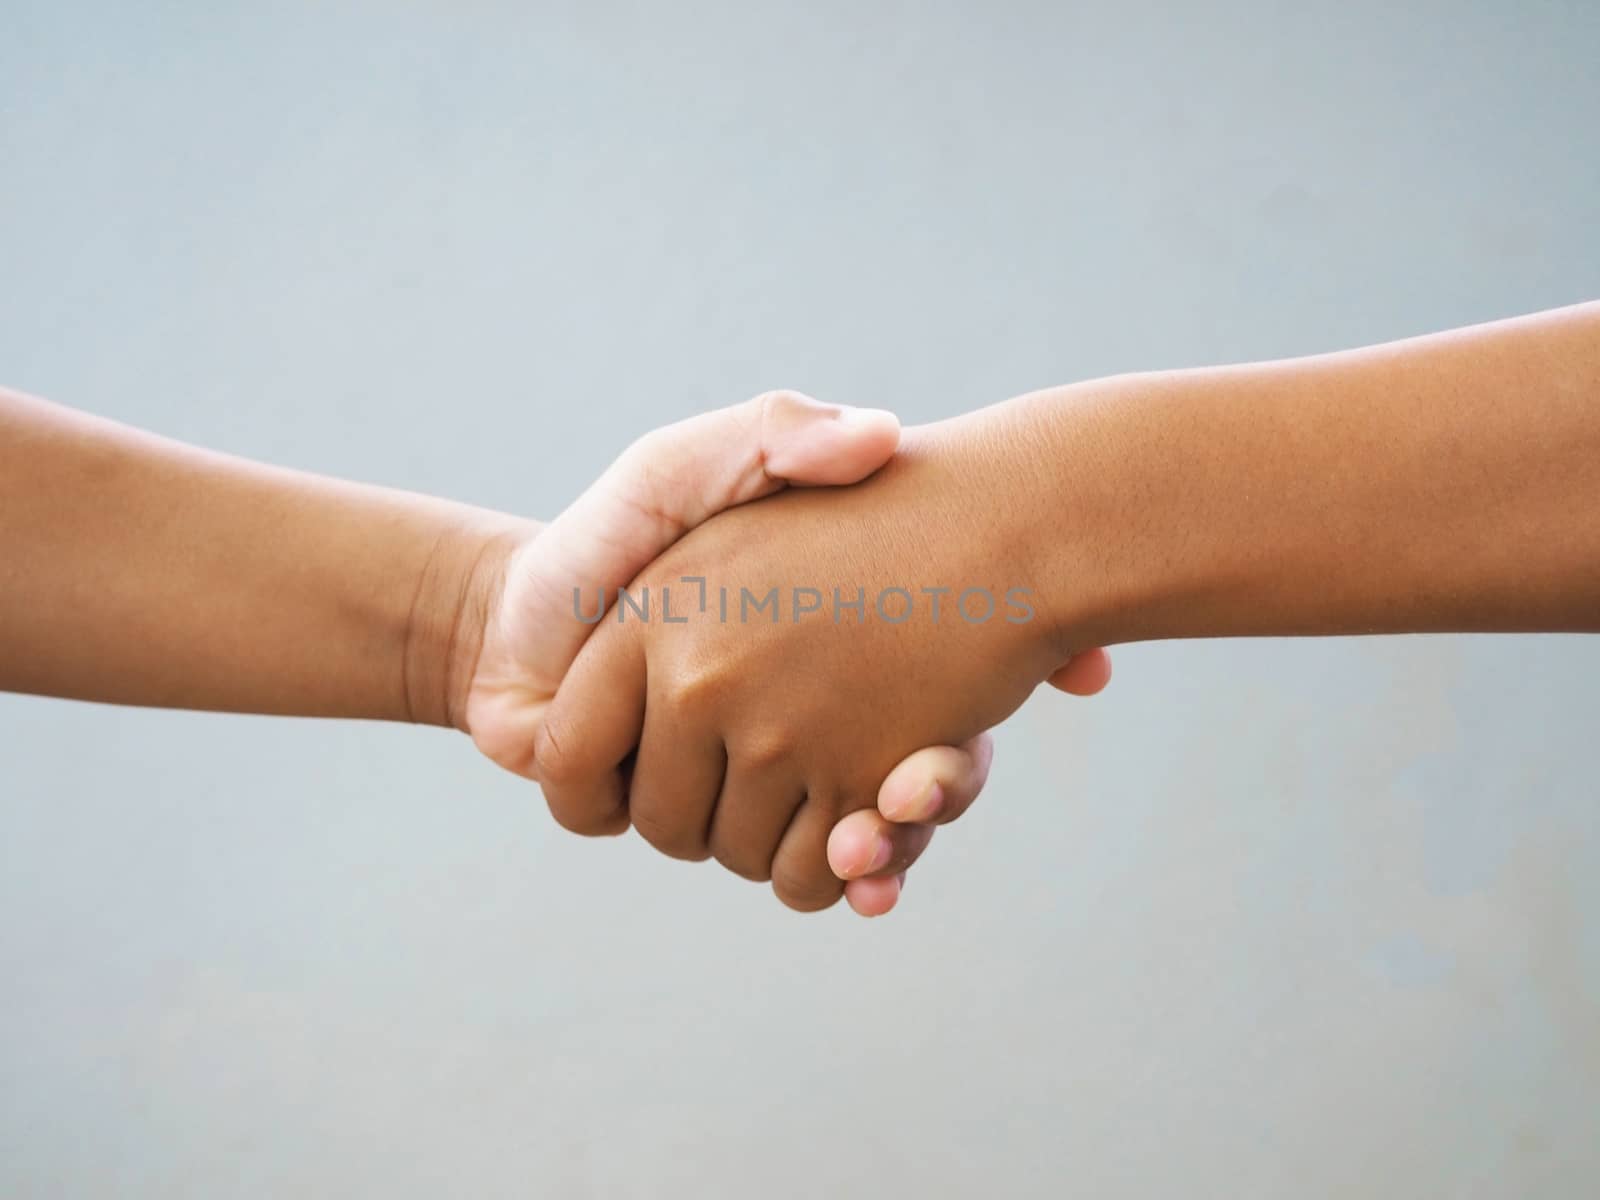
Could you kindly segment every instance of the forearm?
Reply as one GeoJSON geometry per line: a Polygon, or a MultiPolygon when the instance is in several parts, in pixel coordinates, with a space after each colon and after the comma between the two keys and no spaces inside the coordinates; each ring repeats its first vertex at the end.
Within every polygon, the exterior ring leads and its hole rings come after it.
{"type": "Polygon", "coordinates": [[[1600,303],[1363,350],[1276,363],[1124,378],[1022,398],[1015,416],[1055,461],[1047,528],[1039,556],[1047,596],[1069,646],[1181,637],[1449,631],[1600,630],[1600,303]]]}
{"type": "Polygon", "coordinates": [[[459,642],[483,627],[468,611],[487,593],[511,541],[532,528],[509,517],[428,497],[312,476],[209,453],[0,389],[0,689],[121,703],[270,713],[449,722],[471,651],[459,642]]]}

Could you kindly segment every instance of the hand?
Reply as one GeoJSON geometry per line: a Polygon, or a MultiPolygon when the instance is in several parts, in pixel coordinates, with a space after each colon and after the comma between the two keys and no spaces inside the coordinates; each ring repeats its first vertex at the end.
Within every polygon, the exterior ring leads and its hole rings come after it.
{"type": "MultiPolygon", "coordinates": [[[[986,732],[960,748],[934,747],[915,752],[896,767],[878,790],[877,808],[861,809],[844,814],[830,833],[827,845],[828,866],[844,884],[844,897],[857,914],[871,917],[885,914],[895,906],[903,887],[906,868],[924,852],[937,826],[959,819],[984,787],[993,753],[992,736],[986,732]]],[[[1078,696],[1094,696],[1109,683],[1112,669],[1108,652],[1098,648],[1076,654],[1047,681],[1060,690],[1078,696]]]]}
{"type": "MultiPolygon", "coordinates": [[[[775,392],[741,406],[707,414],[649,434],[631,447],[589,491],[550,526],[526,539],[510,556],[479,610],[486,615],[481,646],[457,710],[478,747],[499,765],[532,779],[541,778],[533,753],[547,708],[569,666],[594,628],[574,616],[573,588],[582,583],[585,597],[621,586],[682,534],[718,511],[775,492],[787,483],[850,484],[877,469],[895,450],[899,428],[890,413],[830,408],[790,393],[775,392]]],[[[863,836],[888,838],[898,874],[914,861],[928,841],[926,830],[882,821],[859,828],[863,836]]],[[[867,897],[862,911],[888,911],[898,880],[862,879],[850,887],[867,897]]],[[[924,770],[965,760],[971,751],[943,748],[938,759],[919,759],[903,765],[899,777],[922,787],[924,770]]],[[[620,833],[629,826],[624,808],[598,823],[562,823],[587,834],[620,833]]],[[[985,750],[982,770],[963,772],[960,795],[963,808],[981,789],[988,762],[985,750]]]]}
{"type": "Polygon", "coordinates": [[[608,619],[584,648],[546,711],[534,754],[552,811],[568,827],[601,831],[627,818],[654,846],[678,858],[713,856],[741,876],[771,880],[780,899],[799,910],[827,907],[843,888],[826,863],[828,834],[842,814],[869,807],[896,762],[929,742],[961,746],[1009,714],[1069,658],[1028,589],[1033,569],[1031,543],[1003,489],[1024,448],[1003,416],[980,415],[909,434],[899,457],[875,477],[853,489],[793,492],[719,516],[663,554],[629,590],[653,598],[652,619],[608,619]],[[835,609],[835,587],[847,601],[866,595],[864,620],[835,609]],[[974,595],[963,617],[956,602],[968,588],[988,589],[988,608],[974,595]],[[705,577],[709,603],[702,610],[686,577],[705,577]],[[879,614],[884,596],[892,619],[911,601],[912,614],[897,624],[879,614]],[[935,621],[929,589],[948,588],[935,621]],[[778,608],[748,609],[776,591],[778,608]],[[722,620],[721,590],[732,602],[722,620]]]}

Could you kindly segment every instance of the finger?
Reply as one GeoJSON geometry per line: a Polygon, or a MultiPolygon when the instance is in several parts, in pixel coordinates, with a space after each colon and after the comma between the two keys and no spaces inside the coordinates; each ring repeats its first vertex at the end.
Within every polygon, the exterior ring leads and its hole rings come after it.
{"type": "Polygon", "coordinates": [[[731,757],[711,823],[710,850],[720,864],[744,878],[760,882],[771,880],[773,863],[781,840],[804,800],[804,787],[780,765],[755,762],[736,754],[731,757]]]}
{"type": "Polygon", "coordinates": [[[666,516],[678,527],[674,538],[723,509],[771,494],[788,483],[834,485],[857,483],[886,463],[897,447],[900,434],[898,419],[888,411],[825,404],[796,391],[774,390],[739,405],[699,415],[646,434],[617,461],[614,480],[623,499],[666,516]]]}
{"type": "Polygon", "coordinates": [[[723,741],[714,731],[685,728],[684,715],[669,704],[653,700],[647,702],[641,736],[628,787],[627,810],[632,826],[652,847],[671,857],[697,862],[709,856],[708,837],[727,762],[723,741]]]}
{"type": "Polygon", "coordinates": [[[789,483],[850,485],[868,476],[891,458],[899,442],[899,420],[887,411],[824,404],[797,392],[782,390],[765,393],[745,403],[697,416],[650,432],[631,445],[574,508],[590,505],[604,515],[630,518],[637,526],[641,514],[650,518],[638,534],[650,560],[679,537],[721,510],[767,496],[789,483]]]}
{"type": "Polygon", "coordinates": [[[566,829],[588,835],[620,832],[627,827],[627,790],[620,767],[638,743],[645,715],[646,661],[640,640],[622,626],[608,625],[597,632],[584,646],[547,709],[535,741],[534,767],[553,817],[566,829]]]}
{"type": "MultiPolygon", "coordinates": [[[[869,476],[892,456],[900,440],[898,420],[886,411],[827,405],[792,391],[773,391],[739,405],[711,412],[654,431],[635,441],[581,497],[537,536],[533,571],[564,608],[566,597],[600,593],[602,613],[607,595],[624,586],[679,537],[721,510],[773,493],[788,484],[850,484],[869,476]]],[[[527,665],[548,677],[559,679],[592,627],[576,619],[540,640],[539,661],[527,665]]]]}
{"type": "MultiPolygon", "coordinates": [[[[900,428],[896,415],[885,410],[823,404],[799,392],[782,390],[767,393],[750,403],[756,407],[761,425],[760,440],[765,459],[761,472],[767,479],[805,485],[843,485],[859,482],[888,462],[899,444],[900,428]]],[[[752,479],[746,486],[754,485],[754,493],[731,501],[739,504],[774,490],[752,479]]]]}
{"type": "Polygon", "coordinates": [[[902,873],[915,863],[932,839],[934,826],[926,824],[896,824],[887,820],[876,809],[863,809],[845,815],[831,830],[827,844],[827,861],[835,876],[847,881],[867,877],[890,877],[902,873]]]}
{"type": "Polygon", "coordinates": [[[986,783],[993,756],[993,739],[985,732],[958,747],[931,747],[915,752],[893,769],[880,787],[877,810],[890,821],[941,824],[958,819],[975,800],[986,783]]]}
{"type": "Polygon", "coordinates": [[[885,914],[894,908],[897,903],[904,884],[904,875],[851,880],[845,884],[844,893],[846,901],[855,912],[864,917],[877,917],[885,914]]]}
{"type": "Polygon", "coordinates": [[[828,866],[826,851],[837,808],[808,798],[798,809],[780,841],[771,869],[772,888],[778,899],[790,908],[805,912],[822,910],[837,902],[843,892],[843,883],[828,866]]]}
{"type": "Polygon", "coordinates": [[[1112,667],[1110,656],[1105,649],[1095,648],[1073,655],[1067,663],[1050,676],[1048,682],[1059,690],[1081,696],[1092,696],[1105,688],[1111,679],[1112,667]]]}

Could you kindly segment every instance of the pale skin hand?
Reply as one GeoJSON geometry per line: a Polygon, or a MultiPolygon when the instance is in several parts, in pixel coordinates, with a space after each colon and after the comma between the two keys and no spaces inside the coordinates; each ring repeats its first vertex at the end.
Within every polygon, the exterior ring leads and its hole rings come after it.
{"type": "MultiPolygon", "coordinates": [[[[773,438],[768,466],[809,482],[848,482],[869,473],[893,452],[898,427],[886,413],[855,416],[790,400],[711,415],[646,440],[552,527],[424,496],[307,475],[206,452],[18,393],[0,391],[0,689],[119,703],[300,715],[362,717],[467,726],[498,761],[514,756],[515,721],[534,729],[538,713],[505,698],[538,697],[552,688],[588,630],[572,621],[565,596],[548,598],[568,620],[540,621],[540,600],[559,563],[626,580],[677,534],[722,506],[781,486],[775,479],[749,477],[750,435],[773,438]],[[521,679],[495,640],[480,690],[468,697],[486,627],[510,632],[531,666],[521,679]],[[755,411],[769,411],[770,424],[750,423],[755,411]]],[[[899,774],[920,788],[932,767],[959,775],[955,807],[965,807],[982,787],[984,770],[972,765],[981,745],[909,761],[899,774]]],[[[884,823],[868,833],[894,843],[898,862],[915,860],[927,833],[884,823]]],[[[866,911],[893,903],[881,880],[863,880],[866,911]]]]}
{"type": "Polygon", "coordinates": [[[685,626],[607,625],[588,642],[551,705],[538,751],[548,800],[573,823],[601,822],[625,801],[635,823],[663,851],[692,857],[708,847],[736,872],[772,877],[781,898],[796,908],[825,908],[838,886],[808,866],[840,814],[877,803],[882,817],[927,815],[903,790],[876,788],[895,758],[926,742],[955,742],[1005,717],[1077,647],[1179,637],[1450,631],[1600,631],[1600,303],[1370,349],[1287,362],[1113,379],[1045,392],[906,435],[900,455],[883,471],[853,490],[786,495],[720,516],[681,541],[640,577],[640,587],[702,573],[761,594],[772,584],[895,586],[1033,586],[1046,620],[1004,628],[834,622],[827,614],[755,628],[694,618],[685,626]],[[728,848],[727,830],[765,849],[753,857],[728,848]]]}
{"type": "MultiPolygon", "coordinates": [[[[539,535],[524,542],[506,563],[504,588],[492,607],[463,705],[464,723],[480,750],[504,768],[537,780],[533,751],[546,709],[568,667],[595,626],[579,619],[573,593],[581,585],[586,609],[596,589],[611,594],[676,540],[715,513],[775,493],[790,483],[847,484],[862,480],[891,457],[899,440],[898,423],[886,412],[828,408],[795,393],[772,392],[742,406],[707,414],[652,432],[630,447],[584,495],[539,535]]],[[[614,830],[584,832],[619,832],[628,825],[621,812],[614,830]]]]}

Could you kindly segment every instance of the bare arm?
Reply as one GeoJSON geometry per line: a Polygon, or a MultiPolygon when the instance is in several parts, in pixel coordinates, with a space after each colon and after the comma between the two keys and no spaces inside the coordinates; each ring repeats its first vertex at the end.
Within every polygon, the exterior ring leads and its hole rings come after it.
{"type": "Polygon", "coordinates": [[[1600,304],[1589,304],[1356,351],[1283,362],[1132,377],[1032,396],[1013,403],[1040,445],[1059,457],[1049,525],[1035,545],[1070,644],[1205,636],[1452,631],[1600,630],[1600,304]]]}
{"type": "MultiPolygon", "coordinates": [[[[836,884],[808,864],[838,814],[866,806],[893,760],[927,741],[957,742],[1006,718],[1076,650],[1121,641],[1187,637],[1463,630],[1600,630],[1600,305],[1590,305],[1360,351],[1278,363],[1108,379],[1044,392],[907,433],[897,459],[857,489],[786,494],[712,519],[657,560],[640,581],[657,591],[685,575],[794,600],[770,623],[690,615],[686,626],[608,623],[584,646],[548,711],[534,757],[551,807],[576,827],[604,828],[624,810],[659,849],[688,858],[709,852],[751,877],[770,877],[783,901],[803,910],[831,903],[836,884]],[[799,594],[835,594],[894,598],[890,608],[800,604],[799,594]],[[723,831],[761,831],[736,844],[723,831]]],[[[929,816],[919,800],[901,811],[879,799],[881,815],[929,816]]]]}
{"type": "Polygon", "coordinates": [[[207,452],[17,393],[0,389],[0,689],[132,704],[450,723],[451,664],[472,648],[452,643],[481,633],[481,611],[509,548],[538,528],[529,522],[434,498],[307,475],[207,452]]]}
{"type": "MultiPolygon", "coordinates": [[[[898,428],[889,414],[832,408],[777,392],[651,433],[628,450],[597,484],[549,526],[420,495],[323,478],[210,453],[0,388],[0,689],[142,705],[419,721],[463,728],[501,764],[529,774],[531,746],[548,699],[590,630],[571,616],[569,588],[578,577],[615,589],[688,528],[718,510],[779,489],[787,478],[816,484],[847,483],[873,471],[894,451],[898,428]]],[[[895,905],[900,875],[926,848],[931,828],[889,824],[873,815],[841,830],[841,854],[865,867],[846,889],[856,910],[872,916],[895,905]],[[880,843],[892,851],[882,862],[867,858],[880,843]]],[[[929,747],[907,758],[885,784],[888,794],[924,795],[937,782],[950,800],[942,819],[958,815],[984,786],[989,742],[980,737],[961,747],[929,747]]],[[[828,869],[820,846],[813,867],[828,869]]]]}

